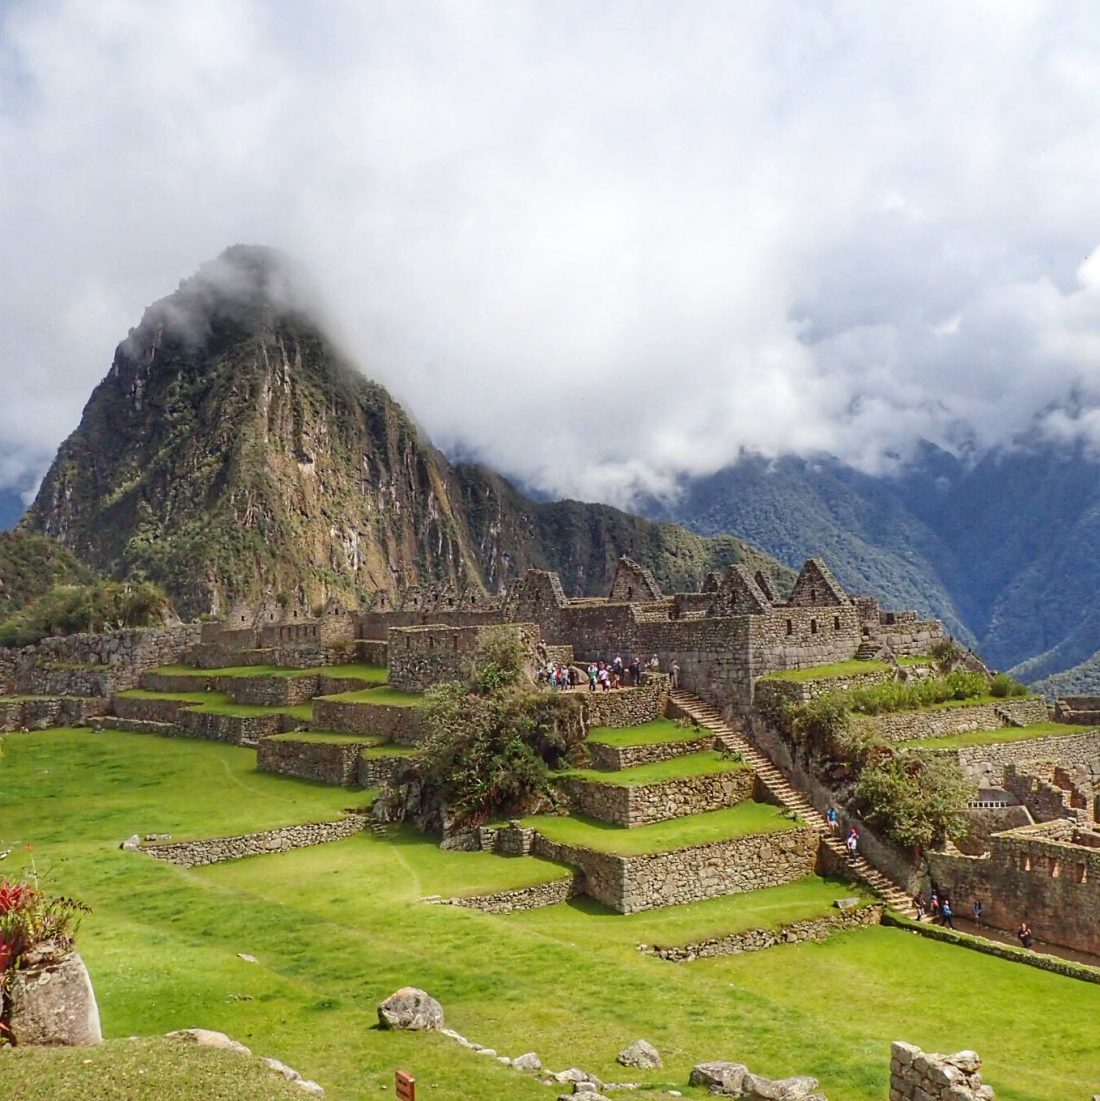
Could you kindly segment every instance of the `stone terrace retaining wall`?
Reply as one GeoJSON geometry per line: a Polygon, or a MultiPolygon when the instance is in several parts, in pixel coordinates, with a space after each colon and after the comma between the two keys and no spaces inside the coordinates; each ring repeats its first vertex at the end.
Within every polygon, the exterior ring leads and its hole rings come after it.
{"type": "Polygon", "coordinates": [[[355,702],[341,702],[319,699],[314,702],[312,726],[320,730],[358,734],[374,734],[403,745],[416,745],[426,734],[426,722],[423,710],[417,707],[355,702]]]}
{"type": "Polygon", "coordinates": [[[537,831],[530,851],[536,855],[581,868],[585,876],[584,893],[617,912],[628,913],[784,884],[810,875],[815,869],[819,837],[814,829],[802,828],[766,834],[752,835],[673,851],[637,856],[616,856],[551,841],[537,831]]]}
{"type": "Polygon", "coordinates": [[[606,692],[599,690],[595,692],[585,691],[581,696],[584,706],[586,728],[601,726],[619,728],[644,724],[663,716],[669,690],[669,679],[666,674],[647,675],[647,682],[637,687],[619,689],[606,692]]]}
{"type": "Polygon", "coordinates": [[[980,704],[934,709],[899,711],[870,716],[854,716],[854,725],[872,730],[886,740],[895,742],[942,737],[965,732],[996,729],[1009,724],[1005,720],[1006,716],[1019,725],[1028,725],[1048,721],[1048,710],[1045,701],[1040,698],[1015,698],[1000,700],[995,704],[980,704]]]}
{"type": "Polygon", "coordinates": [[[100,698],[84,698],[68,697],[31,700],[6,700],[0,697],[0,732],[14,732],[22,729],[37,730],[57,726],[86,726],[89,719],[104,714],[107,709],[107,700],[100,698]]]}
{"type": "Polygon", "coordinates": [[[257,766],[259,770],[332,785],[351,786],[358,783],[359,756],[364,744],[351,741],[344,743],[316,742],[268,737],[260,738],[257,749],[257,766]]]}
{"type": "Polygon", "coordinates": [[[252,856],[303,848],[343,839],[363,831],[370,820],[364,815],[350,814],[343,818],[335,821],[288,826],[250,834],[199,840],[142,846],[141,851],[155,858],[183,867],[194,867],[252,856]]]}
{"type": "Polygon", "coordinates": [[[134,677],[130,670],[99,670],[88,667],[43,666],[34,667],[27,676],[28,694],[94,697],[108,697],[114,692],[132,685],[134,677]]]}
{"type": "Polygon", "coordinates": [[[651,946],[644,948],[645,953],[674,962],[690,962],[696,959],[764,950],[784,943],[823,942],[836,933],[856,928],[880,924],[885,908],[882,904],[873,904],[846,910],[838,910],[832,914],[817,918],[792,922],[777,929],[758,928],[681,946],[651,946]]]}
{"type": "Polygon", "coordinates": [[[954,749],[934,750],[954,757],[969,776],[984,786],[1001,787],[1007,765],[1039,761],[1054,761],[1061,765],[1089,765],[1100,759],[1100,730],[1068,735],[1054,735],[1038,738],[954,749]]]}
{"type": "Polygon", "coordinates": [[[700,727],[700,737],[689,741],[670,742],[630,746],[613,746],[587,741],[585,747],[595,768],[607,771],[617,771],[645,764],[651,764],[715,747],[715,735],[700,727]]]}
{"type": "Polygon", "coordinates": [[[176,725],[181,735],[209,740],[226,742],[243,746],[257,746],[262,738],[282,732],[284,722],[288,717],[277,714],[244,717],[213,713],[183,710],[177,715],[176,725]]]}
{"type": "MultiPolygon", "coordinates": [[[[319,694],[319,677],[312,675],[293,677],[269,675],[239,677],[222,677],[217,680],[224,682],[224,688],[233,703],[245,705],[268,706],[289,706],[303,704],[319,694]]],[[[357,681],[355,687],[362,686],[357,681]]]]}
{"type": "Polygon", "coordinates": [[[500,914],[534,909],[569,901],[582,892],[582,877],[577,875],[557,881],[483,895],[462,897],[439,900],[439,904],[475,909],[492,914],[500,914]]]}
{"type": "Polygon", "coordinates": [[[892,1046],[890,1071],[891,1075],[889,1101],[993,1101],[994,1094],[991,1088],[983,1086],[980,1073],[981,1060],[977,1053],[966,1051],[949,1056],[925,1053],[913,1045],[896,1041],[892,1046]]]}
{"type": "MultiPolygon", "coordinates": [[[[1053,783],[1054,767],[1047,762],[1031,762],[1026,772],[1019,771],[1016,763],[1008,763],[1004,769],[1004,789],[1014,795],[1037,822],[1045,822],[1057,819],[1089,819],[1088,811],[1076,808],[1071,805],[1071,793],[1053,783]]],[[[1031,824],[1031,822],[1013,823],[1013,826],[1031,824]]]]}
{"type": "Polygon", "coordinates": [[[733,768],[726,772],[672,780],[646,785],[624,786],[568,776],[557,781],[557,785],[567,797],[574,812],[602,821],[630,828],[687,815],[728,807],[753,797],[755,774],[749,768],[733,768]]]}
{"type": "Polygon", "coordinates": [[[116,717],[146,722],[172,723],[176,721],[179,712],[183,709],[195,706],[192,702],[171,699],[137,698],[117,696],[111,700],[111,710],[116,717]]]}
{"type": "MultiPolygon", "coordinates": [[[[433,623],[421,626],[393,626],[388,630],[388,664],[390,685],[400,691],[419,692],[441,682],[465,679],[467,662],[477,648],[486,626],[449,626],[433,623]]],[[[518,622],[505,625],[519,633],[524,646],[530,653],[533,667],[535,648],[539,640],[538,625],[528,622],[518,622]]]]}
{"type": "Polygon", "coordinates": [[[390,781],[399,768],[410,760],[409,755],[372,755],[360,754],[357,765],[356,781],[359,786],[366,788],[378,787],[390,781]]]}

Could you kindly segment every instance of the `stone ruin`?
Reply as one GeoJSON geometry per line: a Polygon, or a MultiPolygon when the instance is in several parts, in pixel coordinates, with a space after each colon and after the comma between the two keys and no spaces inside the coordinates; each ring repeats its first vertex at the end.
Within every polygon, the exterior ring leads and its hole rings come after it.
{"type": "Polygon", "coordinates": [[[892,1045],[889,1101],[994,1101],[995,1093],[991,1087],[982,1083],[980,1072],[981,1059],[975,1051],[962,1051],[952,1055],[927,1054],[914,1045],[899,1041],[892,1045]]]}

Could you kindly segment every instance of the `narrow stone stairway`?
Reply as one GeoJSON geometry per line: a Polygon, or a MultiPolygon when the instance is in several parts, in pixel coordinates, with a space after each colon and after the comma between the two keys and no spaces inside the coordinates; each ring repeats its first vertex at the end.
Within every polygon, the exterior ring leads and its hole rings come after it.
{"type": "Polygon", "coordinates": [[[843,862],[854,876],[869,886],[894,910],[908,917],[916,918],[916,911],[908,894],[861,856],[853,863],[849,863],[847,850],[841,838],[831,831],[825,818],[787,779],[765,754],[758,750],[745,734],[725,720],[719,711],[692,694],[681,690],[671,692],[672,701],[690,717],[715,733],[717,741],[727,750],[739,754],[754,770],[762,786],[778,804],[796,813],[819,832],[823,844],[843,862]]]}

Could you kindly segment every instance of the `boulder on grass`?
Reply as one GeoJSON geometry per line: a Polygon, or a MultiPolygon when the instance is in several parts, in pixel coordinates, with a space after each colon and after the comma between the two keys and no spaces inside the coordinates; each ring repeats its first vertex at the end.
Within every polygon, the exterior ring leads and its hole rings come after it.
{"type": "Polygon", "coordinates": [[[542,1064],[538,1055],[532,1051],[513,1058],[511,1065],[518,1070],[531,1071],[537,1071],[542,1069],[542,1064]]]}
{"type": "Polygon", "coordinates": [[[737,1097],[741,1096],[741,1087],[745,1077],[749,1073],[746,1064],[727,1061],[712,1061],[695,1065],[690,1073],[689,1085],[707,1087],[711,1093],[737,1097]]]}
{"type": "Polygon", "coordinates": [[[658,1068],[662,1066],[662,1061],[658,1051],[655,1047],[643,1039],[639,1039],[620,1052],[617,1057],[617,1061],[621,1066],[644,1069],[658,1068]]]}
{"type": "Polygon", "coordinates": [[[414,987],[406,987],[398,990],[377,1007],[380,1026],[386,1029],[397,1029],[417,1031],[438,1030],[443,1027],[443,1011],[439,1002],[424,991],[414,987]]]}
{"type": "Polygon", "coordinates": [[[166,1038],[175,1041],[195,1044],[201,1046],[230,1051],[236,1054],[247,1056],[251,1055],[251,1050],[246,1046],[232,1039],[222,1032],[199,1028],[190,1028],[167,1033],[166,1038]]]}
{"type": "Polygon", "coordinates": [[[73,1046],[100,1044],[102,1036],[98,1007],[88,971],[78,952],[61,950],[54,944],[46,943],[31,949],[23,955],[21,966],[13,975],[8,996],[11,1032],[19,1045],[73,1046]]]}
{"type": "Polygon", "coordinates": [[[825,1101],[824,1096],[817,1092],[819,1084],[817,1079],[810,1076],[796,1076],[774,1080],[747,1072],[742,1082],[740,1096],[748,1101],[825,1101]]]}

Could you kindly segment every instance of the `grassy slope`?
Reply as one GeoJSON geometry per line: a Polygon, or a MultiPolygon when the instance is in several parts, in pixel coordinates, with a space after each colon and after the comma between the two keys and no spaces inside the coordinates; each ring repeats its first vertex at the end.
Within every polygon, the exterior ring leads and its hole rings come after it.
{"type": "Polygon", "coordinates": [[[629,787],[665,782],[671,780],[709,775],[747,769],[747,764],[734,761],[716,751],[708,750],[676,758],[618,771],[604,771],[592,769],[573,769],[563,774],[567,776],[607,785],[629,787]]]}
{"type": "Polygon", "coordinates": [[[1055,736],[1064,736],[1096,729],[1087,725],[1078,725],[1050,722],[1046,722],[1023,727],[1004,727],[996,730],[974,731],[937,738],[908,741],[900,744],[905,748],[918,748],[951,749],[982,745],[1004,743],[1055,736]]]}
{"type": "Polygon", "coordinates": [[[708,734],[707,730],[692,726],[680,726],[670,719],[660,719],[636,726],[619,728],[595,727],[590,730],[587,740],[615,747],[656,744],[669,742],[690,741],[704,737],[708,734]]]}
{"type": "Polygon", "coordinates": [[[368,689],[353,691],[321,697],[327,701],[338,703],[366,703],[416,707],[423,706],[425,701],[423,696],[419,694],[401,692],[385,687],[373,687],[368,689]]]}
{"type": "MultiPolygon", "coordinates": [[[[217,1028],[323,1082],[329,1101],[366,1101],[391,1084],[394,1067],[409,1067],[427,1095],[481,1101],[545,1099],[549,1091],[486,1059],[461,1050],[439,1036],[376,1032],[374,1005],[398,986],[416,983],[442,999],[450,1026],[509,1055],[534,1048],[553,1069],[580,1064],[613,1081],[624,1077],[613,1055],[640,1035],[654,1042],[665,1056],[666,1068],[630,1077],[682,1087],[694,1060],[738,1057],[765,1074],[814,1073],[830,1095],[849,1101],[881,1101],[886,1091],[890,1040],[903,1037],[932,1050],[977,1049],[1001,1101],[1059,1101],[1088,1094],[1100,1077],[1094,1022],[1100,1010],[1099,988],[886,929],[861,930],[820,945],[790,945],[757,954],[676,967],[638,954],[637,943],[675,943],[737,922],[740,907],[762,906],[761,897],[744,896],[624,918],[582,903],[503,917],[417,903],[422,895],[485,888],[484,868],[467,873],[469,854],[447,853],[408,833],[390,842],[365,835],[331,845],[187,872],[116,849],[130,831],[182,822],[217,833],[250,814],[269,822],[286,815],[285,791],[341,799],[348,794],[272,777],[249,777],[235,764],[246,751],[209,743],[82,733],[8,736],[12,752],[0,767],[4,840],[32,841],[39,868],[51,867],[53,888],[83,897],[96,908],[82,930],[81,947],[94,975],[107,1035],[153,1034],[194,1025],[217,1028]],[[116,748],[100,758],[80,751],[79,741],[116,748]],[[41,802],[42,777],[56,792],[41,802]],[[239,960],[238,951],[255,954],[258,965],[239,960]]],[[[22,1101],[58,1101],[34,1081],[22,1101]]],[[[498,882],[518,863],[500,860],[498,882]]]]}

